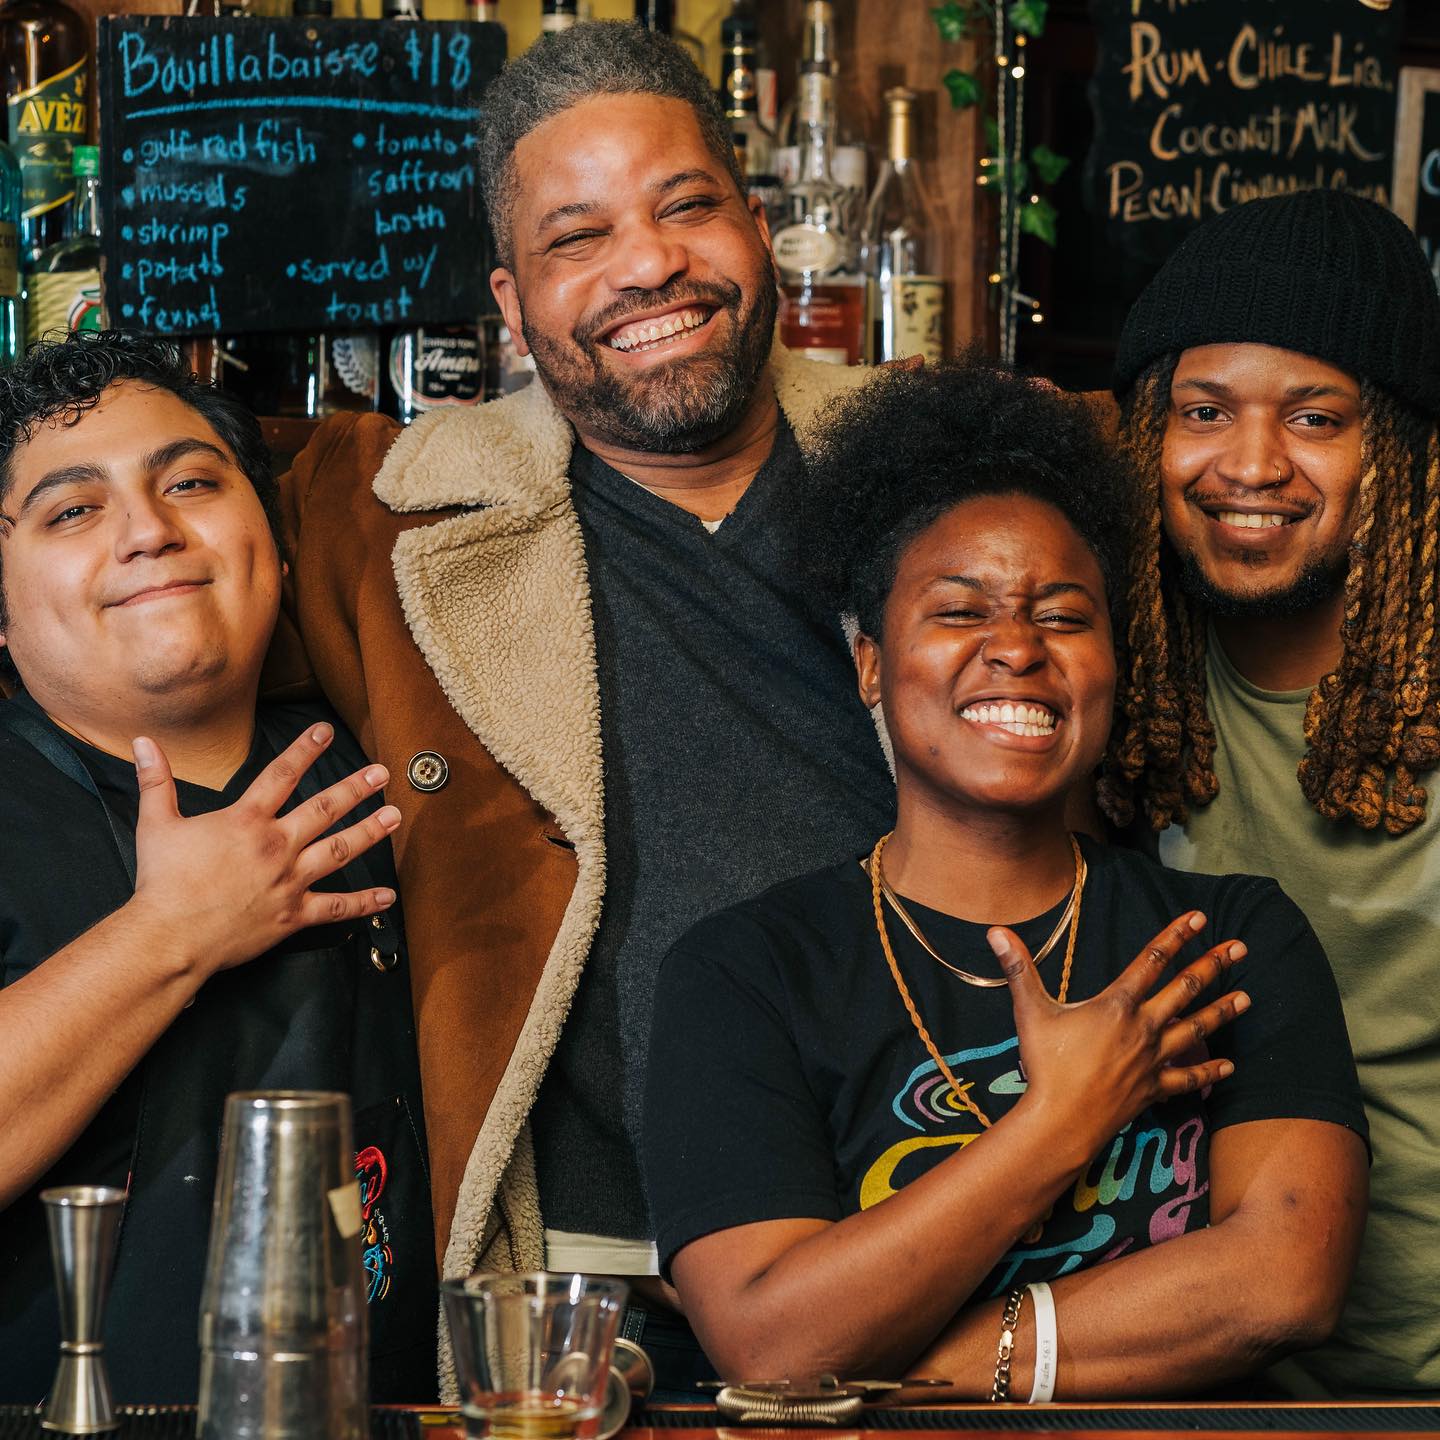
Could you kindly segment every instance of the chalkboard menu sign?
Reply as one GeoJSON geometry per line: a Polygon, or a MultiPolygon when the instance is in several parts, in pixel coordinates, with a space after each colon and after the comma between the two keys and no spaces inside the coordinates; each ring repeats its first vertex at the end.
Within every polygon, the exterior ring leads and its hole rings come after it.
{"type": "Polygon", "coordinates": [[[1440,70],[1407,68],[1402,71],[1396,136],[1394,209],[1415,230],[1440,286],[1440,70]]]}
{"type": "Polygon", "coordinates": [[[504,30],[485,23],[133,17],[101,18],[98,55],[101,103],[103,274],[108,313],[116,325],[170,334],[356,328],[466,320],[490,311],[488,259],[474,148],[481,93],[504,61],[504,30]]]}
{"type": "Polygon", "coordinates": [[[1089,199],[1114,241],[1139,260],[1160,261],[1198,222],[1250,199],[1321,186],[1349,189],[1389,203],[1400,5],[1382,11],[1358,0],[1090,0],[1100,48],[1091,90],[1097,137],[1086,167],[1089,199]]]}

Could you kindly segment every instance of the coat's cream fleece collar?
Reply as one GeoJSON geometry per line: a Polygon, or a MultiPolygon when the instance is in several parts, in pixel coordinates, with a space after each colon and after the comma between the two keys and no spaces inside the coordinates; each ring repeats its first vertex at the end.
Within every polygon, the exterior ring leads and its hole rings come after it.
{"type": "MultiPolygon", "coordinates": [[[[396,440],[374,482],[375,495],[394,511],[411,512],[457,507],[507,505],[532,514],[569,499],[568,465],[574,433],[541,384],[535,382],[511,397],[463,411],[437,411],[421,418],[396,440]]],[[[806,360],[776,343],[767,369],[781,407],[803,447],[808,444],[828,403],[854,389],[874,372],[806,360]]]]}

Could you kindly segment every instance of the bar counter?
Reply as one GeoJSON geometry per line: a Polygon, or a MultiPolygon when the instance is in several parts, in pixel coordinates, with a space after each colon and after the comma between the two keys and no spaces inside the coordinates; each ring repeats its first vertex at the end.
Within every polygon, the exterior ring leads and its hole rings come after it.
{"type": "MultiPolygon", "coordinates": [[[[1031,1431],[1064,1431],[1080,1439],[1127,1440],[1134,1436],[1187,1437],[1222,1436],[1235,1440],[1247,1437],[1407,1435],[1440,1436],[1440,1406],[1400,1402],[1352,1404],[1226,1404],[1158,1403],[1128,1406],[1105,1405],[877,1407],[865,1411],[859,1424],[842,1427],[774,1427],[729,1425],[710,1405],[650,1407],[640,1413],[618,1440],[744,1440],[748,1434],[767,1440],[821,1440],[825,1437],[856,1436],[863,1430],[902,1431],[920,1437],[1031,1431]]],[[[371,1440],[465,1440],[458,1412],[433,1408],[376,1407],[372,1411],[371,1440]]],[[[121,1407],[121,1426],[115,1440],[193,1440],[195,1411],[187,1407],[121,1407]]],[[[0,1406],[0,1440],[52,1440],[40,1426],[38,1409],[0,1406]]]]}

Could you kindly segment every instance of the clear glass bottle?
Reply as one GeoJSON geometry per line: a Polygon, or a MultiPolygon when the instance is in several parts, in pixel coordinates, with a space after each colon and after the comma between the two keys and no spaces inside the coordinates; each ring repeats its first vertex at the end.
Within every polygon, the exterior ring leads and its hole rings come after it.
{"type": "MultiPolygon", "coordinates": [[[[801,53],[802,72],[807,68],[828,72],[832,83],[829,110],[832,138],[832,174],[849,191],[857,228],[867,192],[868,154],[864,142],[849,123],[849,118],[835,103],[835,83],[838,66],[836,29],[832,4],[827,0],[813,0],[806,4],[801,53]]],[[[780,139],[776,154],[777,171],[783,184],[790,185],[799,177],[802,122],[801,117],[801,92],[797,89],[796,97],[788,104],[776,132],[780,139]]]]}
{"type": "Polygon", "coordinates": [[[44,250],[27,275],[25,313],[27,346],[48,334],[105,328],[100,275],[99,148],[79,144],[73,148],[72,163],[75,189],[69,237],[44,250]]]}
{"type": "MultiPolygon", "coordinates": [[[[797,111],[800,142],[798,177],[785,190],[784,221],[772,238],[781,277],[780,332],[783,343],[809,358],[843,364],[860,363],[865,353],[865,295],[850,193],[833,175],[833,79],[828,64],[810,59],[801,62],[797,111]]],[[[827,0],[810,0],[807,6],[807,29],[813,12],[830,10],[827,0]]]]}
{"type": "Polygon", "coordinates": [[[861,264],[866,274],[871,325],[870,357],[874,364],[919,355],[931,362],[943,358],[946,291],[942,239],[914,152],[914,91],[898,86],[884,93],[888,111],[888,155],[868,204],[862,231],[861,264]]]}
{"type": "Polygon", "coordinates": [[[72,147],[85,142],[89,126],[88,54],[91,23],[59,0],[11,0],[0,8],[0,78],[3,82],[8,115],[7,139],[21,167],[24,190],[21,235],[21,265],[30,265],[45,249],[66,239],[74,196],[72,147]]]}

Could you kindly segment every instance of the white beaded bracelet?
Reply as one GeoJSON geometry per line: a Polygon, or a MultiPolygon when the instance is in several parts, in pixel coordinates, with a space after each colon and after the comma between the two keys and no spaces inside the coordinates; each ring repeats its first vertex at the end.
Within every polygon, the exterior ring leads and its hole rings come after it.
{"type": "Polygon", "coordinates": [[[1036,1335],[1036,1346],[1033,1384],[1028,1404],[1047,1403],[1053,1399],[1058,1361],[1058,1332],[1056,1310],[1050,1286],[1044,1282],[1027,1285],[1032,1301],[1036,1335]]]}

